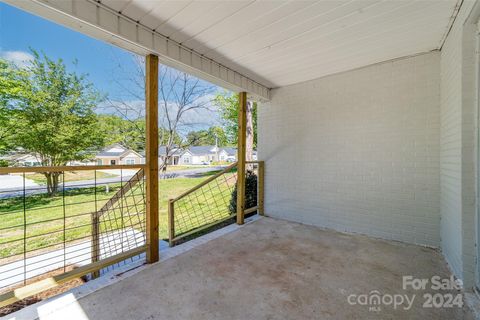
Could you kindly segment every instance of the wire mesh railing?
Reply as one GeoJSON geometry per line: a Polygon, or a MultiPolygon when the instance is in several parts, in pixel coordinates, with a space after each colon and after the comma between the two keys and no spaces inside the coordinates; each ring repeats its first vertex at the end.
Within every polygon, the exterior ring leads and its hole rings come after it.
{"type": "Polygon", "coordinates": [[[129,252],[129,258],[145,249],[145,203],[144,170],[143,166],[125,165],[116,167],[108,166],[56,167],[48,168],[0,168],[0,174],[7,174],[17,182],[17,186],[0,186],[0,293],[4,293],[39,281],[44,278],[65,274],[75,269],[83,268],[95,276],[111,262],[119,262],[116,257],[129,252]],[[58,179],[58,184],[54,188],[47,186],[45,173],[54,172],[58,179]],[[104,261],[109,263],[97,264],[104,261]]]}
{"type": "MultiPolygon", "coordinates": [[[[237,198],[237,163],[234,163],[218,173],[177,197],[169,200],[169,242],[171,246],[180,240],[184,240],[216,225],[229,220],[235,217],[237,213],[237,208],[236,204],[237,198]]],[[[246,180],[246,207],[245,214],[251,214],[257,211],[263,215],[263,191],[264,165],[262,161],[253,161],[247,163],[246,180]]]]}

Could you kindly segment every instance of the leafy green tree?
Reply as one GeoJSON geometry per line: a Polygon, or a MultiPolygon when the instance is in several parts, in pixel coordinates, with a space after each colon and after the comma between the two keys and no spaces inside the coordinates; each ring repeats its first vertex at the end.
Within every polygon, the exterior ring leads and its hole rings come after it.
{"type": "Polygon", "coordinates": [[[160,127],[159,128],[159,144],[160,146],[164,146],[168,145],[171,140],[171,146],[181,146],[184,144],[182,136],[176,131],[171,131],[166,128],[160,127]]]}
{"type": "MultiPolygon", "coordinates": [[[[238,127],[238,95],[227,92],[224,92],[217,94],[214,100],[215,105],[217,106],[220,112],[223,127],[225,128],[225,131],[229,144],[233,145],[237,145],[238,127]]],[[[251,130],[247,130],[247,141],[249,134],[253,134],[253,148],[256,148],[257,144],[257,102],[250,102],[250,109],[253,131],[254,132],[248,132],[251,130]]]]}
{"type": "Polygon", "coordinates": [[[226,146],[228,145],[228,141],[227,136],[223,128],[218,126],[213,126],[208,129],[208,136],[210,137],[211,145],[213,145],[217,142],[219,146],[226,146]]]}
{"type": "Polygon", "coordinates": [[[14,147],[12,139],[13,137],[13,130],[15,127],[15,122],[13,116],[14,101],[16,101],[21,95],[23,91],[23,85],[21,76],[25,71],[16,67],[12,64],[5,60],[0,59],[0,154],[14,147]]]}
{"type": "Polygon", "coordinates": [[[200,130],[198,131],[191,131],[187,134],[186,139],[186,144],[192,146],[196,146],[207,145],[208,138],[208,131],[204,130],[200,130]]]}
{"type": "MultiPolygon", "coordinates": [[[[78,75],[74,72],[69,72],[62,60],[54,61],[42,54],[32,51],[34,59],[21,75],[22,87],[22,93],[17,97],[13,111],[16,125],[14,135],[16,145],[30,152],[37,154],[42,166],[62,166],[73,160],[84,160],[92,157],[95,150],[103,146],[104,138],[95,110],[102,97],[87,80],[85,75],[78,75]]],[[[46,172],[48,194],[52,195],[58,191],[60,172],[46,172]]]]}
{"type": "MultiPolygon", "coordinates": [[[[119,143],[128,148],[139,152],[145,150],[145,129],[146,124],[144,118],[140,118],[135,120],[131,120],[120,117],[122,116],[108,114],[110,115],[99,115],[99,121],[101,126],[101,130],[105,135],[105,145],[110,145],[115,143],[119,143]]],[[[166,129],[159,127],[159,145],[164,145],[168,142],[170,134],[166,129]]],[[[177,133],[173,133],[173,144],[178,145],[182,145],[182,137],[177,133]]]]}
{"type": "Polygon", "coordinates": [[[129,120],[123,119],[122,117],[115,115],[100,115],[99,120],[102,132],[105,134],[105,144],[110,145],[115,143],[119,143],[128,148],[138,152],[145,150],[145,119],[129,120]]]}
{"type": "Polygon", "coordinates": [[[214,126],[206,130],[192,131],[187,134],[186,140],[187,145],[197,146],[208,145],[215,145],[217,142],[219,146],[228,146],[228,140],[225,132],[222,127],[214,126]]]}

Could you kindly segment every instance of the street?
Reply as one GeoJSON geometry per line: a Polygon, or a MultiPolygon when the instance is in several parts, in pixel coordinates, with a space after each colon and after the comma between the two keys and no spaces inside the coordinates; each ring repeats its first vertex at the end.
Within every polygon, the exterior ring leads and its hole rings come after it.
{"type": "MultiPolygon", "coordinates": [[[[20,196],[46,193],[46,185],[38,185],[30,183],[25,185],[25,192],[17,180],[15,186],[10,187],[8,182],[12,180],[11,175],[6,175],[4,176],[0,176],[0,199],[20,196]]],[[[65,190],[92,187],[96,185],[105,185],[123,182],[127,182],[134,174],[134,170],[129,170],[123,174],[125,175],[109,178],[105,178],[94,180],[87,180],[67,182],[65,185],[65,190]]],[[[160,174],[160,179],[167,178],[195,178],[202,174],[214,171],[222,170],[226,166],[208,166],[191,169],[173,171],[169,171],[164,174],[160,174]]],[[[60,184],[60,188],[63,188],[63,184],[60,184]]]]}

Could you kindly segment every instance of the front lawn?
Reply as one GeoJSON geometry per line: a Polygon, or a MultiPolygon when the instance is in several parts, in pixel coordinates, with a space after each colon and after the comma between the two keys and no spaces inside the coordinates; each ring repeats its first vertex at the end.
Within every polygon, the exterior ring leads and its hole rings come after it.
{"type": "MultiPolygon", "coordinates": [[[[66,190],[64,198],[61,193],[51,197],[44,195],[27,195],[24,202],[23,197],[16,197],[5,199],[0,199],[0,258],[7,258],[24,252],[23,234],[28,238],[24,248],[28,252],[36,251],[29,255],[37,254],[37,250],[48,251],[63,247],[63,241],[72,242],[89,239],[91,235],[91,214],[101,208],[121,187],[118,183],[111,183],[107,189],[105,185],[87,188],[66,190]],[[27,225],[24,230],[24,221],[27,225]]],[[[161,239],[168,239],[168,199],[175,197],[198,184],[213,173],[209,173],[197,178],[160,179],[159,184],[159,199],[160,203],[159,216],[159,234],[161,239]]],[[[109,224],[103,224],[109,227],[109,231],[129,226],[132,221],[139,223],[136,207],[136,203],[143,203],[143,196],[137,188],[135,192],[131,192],[120,205],[124,208],[122,216],[118,213],[107,217],[109,224]]],[[[185,228],[197,226],[198,222],[190,217],[183,222],[185,228]]],[[[221,193],[213,195],[213,198],[223,197],[223,201],[230,196],[223,188],[221,193]]],[[[222,204],[220,210],[228,214],[228,208],[222,204]]],[[[201,203],[195,206],[200,207],[205,204],[201,203]]],[[[197,211],[197,207],[191,211],[197,211]]]]}
{"type": "MultiPolygon", "coordinates": [[[[111,174],[100,171],[97,170],[96,175],[93,170],[85,170],[80,171],[65,171],[65,181],[68,182],[90,180],[106,178],[110,178],[118,176],[118,175],[111,174]]],[[[32,180],[38,184],[42,185],[46,185],[46,178],[44,174],[38,173],[26,173],[25,178],[32,180]]],[[[62,176],[60,176],[60,182],[62,182],[62,176]]]]}

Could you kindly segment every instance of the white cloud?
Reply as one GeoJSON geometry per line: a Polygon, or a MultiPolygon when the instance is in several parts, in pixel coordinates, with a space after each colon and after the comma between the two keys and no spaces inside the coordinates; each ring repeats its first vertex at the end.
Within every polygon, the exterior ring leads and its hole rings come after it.
{"type": "Polygon", "coordinates": [[[30,53],[22,51],[4,51],[0,52],[0,57],[9,61],[22,68],[30,64],[30,62],[35,58],[30,53]]]}

